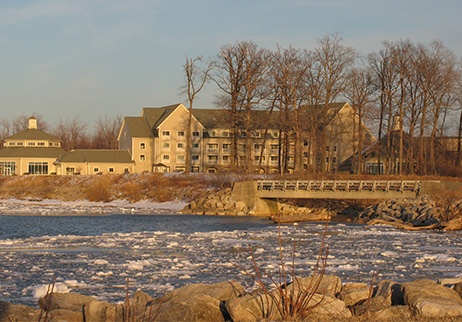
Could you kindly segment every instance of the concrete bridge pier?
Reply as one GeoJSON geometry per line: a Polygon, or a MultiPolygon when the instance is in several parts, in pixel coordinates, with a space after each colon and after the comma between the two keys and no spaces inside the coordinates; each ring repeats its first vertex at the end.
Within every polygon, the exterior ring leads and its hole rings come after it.
{"type": "Polygon", "coordinates": [[[254,215],[263,217],[275,215],[279,212],[279,204],[277,200],[267,199],[263,199],[258,196],[257,187],[257,181],[245,181],[241,182],[235,182],[233,186],[231,197],[237,201],[241,201],[245,203],[249,209],[253,210],[254,215]]]}

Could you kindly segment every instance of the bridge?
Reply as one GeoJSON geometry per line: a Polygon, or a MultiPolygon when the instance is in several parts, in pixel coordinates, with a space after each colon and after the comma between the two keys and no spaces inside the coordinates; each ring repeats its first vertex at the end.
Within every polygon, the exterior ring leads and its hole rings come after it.
{"type": "Polygon", "coordinates": [[[256,181],[249,181],[235,182],[232,191],[232,196],[235,200],[244,202],[249,209],[253,209],[256,216],[266,216],[278,213],[280,199],[291,199],[295,198],[308,199],[368,199],[372,200],[379,199],[391,199],[412,198],[431,193],[448,193],[452,191],[462,191],[462,182],[453,182],[433,180],[316,180],[260,180],[256,181]]]}
{"type": "Polygon", "coordinates": [[[278,199],[290,199],[294,198],[313,199],[386,199],[409,198],[416,198],[420,193],[422,182],[417,180],[260,180],[256,182],[257,188],[256,194],[258,198],[278,199]]]}

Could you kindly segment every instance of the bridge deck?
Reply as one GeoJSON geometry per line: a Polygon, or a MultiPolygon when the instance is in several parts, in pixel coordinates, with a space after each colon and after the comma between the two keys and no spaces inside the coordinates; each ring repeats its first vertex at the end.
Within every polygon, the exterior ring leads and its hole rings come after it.
{"type": "Polygon", "coordinates": [[[260,198],[297,198],[348,199],[379,199],[402,198],[415,198],[420,191],[421,182],[413,180],[261,180],[257,182],[257,193],[260,198]]]}

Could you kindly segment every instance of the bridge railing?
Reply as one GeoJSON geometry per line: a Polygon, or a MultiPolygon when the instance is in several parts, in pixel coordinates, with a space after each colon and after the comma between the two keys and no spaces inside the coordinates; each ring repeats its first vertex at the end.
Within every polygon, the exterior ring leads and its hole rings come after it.
{"type": "Polygon", "coordinates": [[[420,187],[420,181],[412,180],[259,180],[257,183],[257,189],[264,191],[308,191],[312,192],[319,191],[341,191],[345,192],[356,191],[386,192],[390,191],[403,192],[418,192],[420,187]]]}

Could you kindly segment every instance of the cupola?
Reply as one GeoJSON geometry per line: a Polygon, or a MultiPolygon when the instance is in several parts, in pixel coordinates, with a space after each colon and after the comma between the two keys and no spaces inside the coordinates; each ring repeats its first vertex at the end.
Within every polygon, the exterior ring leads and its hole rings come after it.
{"type": "Polygon", "coordinates": [[[29,118],[28,123],[28,129],[37,129],[37,119],[33,116],[29,118]]]}

